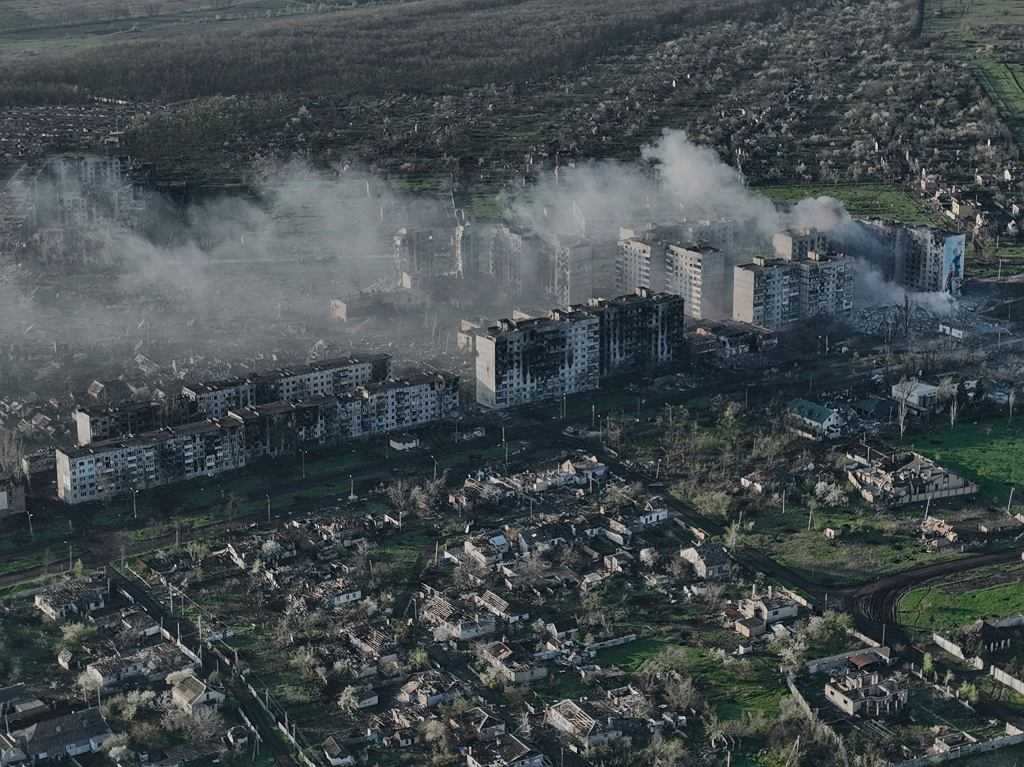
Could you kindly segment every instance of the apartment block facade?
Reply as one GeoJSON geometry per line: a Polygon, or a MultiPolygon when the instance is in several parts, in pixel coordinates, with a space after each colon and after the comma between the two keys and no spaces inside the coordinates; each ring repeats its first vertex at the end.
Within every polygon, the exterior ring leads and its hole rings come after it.
{"type": "Polygon", "coordinates": [[[683,297],[640,289],[636,293],[609,299],[595,299],[567,310],[554,310],[545,317],[517,321],[506,319],[476,335],[476,400],[481,406],[500,409],[598,388],[601,377],[626,369],[655,367],[681,361],[685,356],[685,303],[683,297]]]}
{"type": "Polygon", "coordinates": [[[598,388],[599,379],[599,318],[592,313],[578,310],[554,310],[545,317],[517,321],[505,319],[477,336],[476,393],[478,403],[488,408],[504,408],[598,388]]]}
{"type": "Polygon", "coordinates": [[[734,270],[732,312],[732,319],[772,329],[798,320],[821,316],[845,316],[853,310],[853,270],[851,261],[842,254],[830,253],[827,239],[819,232],[808,230],[803,232],[789,231],[777,233],[773,238],[774,258],[757,257],[750,263],[736,266],[734,270]]]}
{"type": "Polygon", "coordinates": [[[386,380],[391,374],[391,356],[384,354],[370,354],[314,362],[306,365],[276,369],[247,377],[185,386],[182,390],[182,397],[193,406],[197,413],[213,419],[223,418],[229,410],[280,401],[295,402],[322,396],[337,396],[355,387],[386,380]]]}
{"type": "Polygon", "coordinates": [[[431,374],[367,385],[338,396],[322,396],[298,403],[283,401],[231,409],[224,418],[167,428],[126,439],[112,440],[56,451],[58,497],[68,505],[110,498],[135,490],[165,485],[202,476],[211,476],[243,467],[262,458],[292,454],[300,449],[337,444],[349,439],[416,427],[456,415],[459,409],[459,379],[453,375],[431,374]]]}
{"type": "Polygon", "coordinates": [[[655,367],[681,361],[685,353],[685,299],[680,296],[641,289],[631,295],[625,295],[610,299],[594,299],[585,308],[599,317],[599,373],[604,376],[626,369],[655,367]]]}

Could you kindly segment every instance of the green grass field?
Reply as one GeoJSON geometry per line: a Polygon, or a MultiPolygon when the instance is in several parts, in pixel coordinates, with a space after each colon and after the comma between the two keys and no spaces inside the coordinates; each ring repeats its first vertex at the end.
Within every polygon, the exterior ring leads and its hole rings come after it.
{"type": "Polygon", "coordinates": [[[941,631],[955,629],[979,619],[1006,617],[1024,612],[1024,583],[1007,583],[965,592],[953,592],[941,586],[924,587],[911,591],[901,599],[898,608],[898,616],[901,623],[914,628],[941,631]]]}
{"type": "Polygon", "coordinates": [[[819,509],[809,531],[807,509],[789,507],[784,516],[778,508],[766,510],[753,518],[753,530],[741,536],[740,545],[768,552],[780,564],[803,572],[819,582],[832,584],[837,587],[853,585],[919,565],[957,556],[953,554],[936,554],[925,550],[919,543],[913,524],[896,514],[872,512],[858,514],[854,505],[834,509],[819,509]],[[842,535],[836,542],[826,539],[823,532],[826,527],[844,530],[842,535]]]}
{"type": "Polygon", "coordinates": [[[1006,25],[1024,24],[1024,5],[1016,0],[973,0],[965,5],[959,0],[925,0],[926,11],[924,28],[925,34],[939,34],[965,42],[979,42],[984,40],[983,33],[987,27],[1006,25]]]}
{"type": "Polygon", "coordinates": [[[900,622],[909,627],[921,630],[952,630],[982,618],[1000,618],[1024,613],[1024,564],[987,567],[921,586],[904,595],[897,606],[900,622]]]}
{"type": "Polygon", "coordinates": [[[936,217],[924,203],[903,187],[880,184],[846,184],[838,185],[816,184],[796,184],[779,186],[759,187],[755,190],[777,202],[796,202],[807,197],[830,196],[842,201],[853,216],[879,217],[907,223],[936,224],[936,217]]]}
{"type": "Polygon", "coordinates": [[[959,469],[978,483],[984,500],[1000,504],[1006,504],[1010,488],[1024,483],[1024,421],[1016,416],[1011,424],[1005,419],[974,424],[962,423],[954,430],[937,429],[914,442],[914,448],[951,468],[959,469]]]}

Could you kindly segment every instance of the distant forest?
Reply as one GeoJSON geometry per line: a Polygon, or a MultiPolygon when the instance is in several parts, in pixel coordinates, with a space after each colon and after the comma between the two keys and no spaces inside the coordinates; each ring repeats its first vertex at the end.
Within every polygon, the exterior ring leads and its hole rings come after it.
{"type": "Polygon", "coordinates": [[[89,94],[120,98],[171,101],[218,95],[295,94],[385,94],[407,92],[440,92],[491,83],[522,82],[585,67],[588,61],[642,36],[657,40],[684,25],[734,18],[747,20],[797,4],[800,0],[417,0],[413,2],[366,6],[286,19],[235,20],[205,24],[181,24],[140,32],[138,37],[110,36],[118,42],[102,42],[103,36],[89,38],[88,44],[43,47],[36,56],[10,61],[11,76],[0,87],[0,104],[68,102],[89,94]]]}

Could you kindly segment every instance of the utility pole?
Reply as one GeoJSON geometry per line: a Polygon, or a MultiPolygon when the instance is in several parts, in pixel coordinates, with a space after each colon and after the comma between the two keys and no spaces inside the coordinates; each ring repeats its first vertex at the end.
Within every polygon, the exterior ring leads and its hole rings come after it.
{"type": "Polygon", "coordinates": [[[269,492],[265,495],[266,501],[267,519],[268,525],[271,521],[271,498],[269,492]]]}
{"type": "Polygon", "coordinates": [[[72,558],[72,543],[68,540],[68,573],[73,569],[72,558]]]}
{"type": "Polygon", "coordinates": [[[301,466],[301,477],[304,481],[306,478],[305,459],[307,451],[303,449],[300,450],[301,466]]]}
{"type": "Polygon", "coordinates": [[[33,514],[30,511],[26,510],[26,514],[28,522],[30,532],[30,536],[34,541],[34,531],[32,521],[33,514]]]}
{"type": "Polygon", "coordinates": [[[137,521],[138,518],[137,513],[137,502],[136,498],[139,491],[135,487],[131,488],[132,498],[132,503],[133,519],[137,521]]]}

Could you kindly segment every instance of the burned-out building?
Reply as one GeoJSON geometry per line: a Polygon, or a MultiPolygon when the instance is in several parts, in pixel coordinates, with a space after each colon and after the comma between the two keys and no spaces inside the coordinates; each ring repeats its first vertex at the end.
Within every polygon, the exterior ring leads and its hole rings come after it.
{"type": "Polygon", "coordinates": [[[505,319],[477,336],[476,381],[477,402],[485,407],[503,408],[579,392],[596,389],[599,383],[599,318],[592,313],[574,310],[554,310],[545,317],[520,321],[505,319]]]}
{"type": "Polygon", "coordinates": [[[229,410],[280,401],[294,402],[316,397],[340,395],[358,386],[386,380],[391,375],[391,356],[386,354],[368,354],[313,362],[306,365],[275,369],[250,376],[188,385],[182,388],[182,396],[196,412],[209,418],[223,418],[229,410]]]}
{"type": "Polygon", "coordinates": [[[477,356],[477,402],[485,407],[500,408],[596,389],[601,377],[625,370],[656,367],[682,361],[685,357],[684,301],[681,297],[640,288],[632,294],[609,299],[593,299],[587,303],[550,311],[546,317],[517,320],[504,319],[476,335],[475,345],[477,356]]]}
{"type": "Polygon", "coordinates": [[[95,442],[83,447],[56,449],[58,497],[66,503],[73,504],[113,497],[133,490],[168,484],[176,481],[217,474],[244,466],[246,462],[242,423],[231,419],[220,421],[205,421],[143,434],[129,438],[95,442]]]}
{"type": "Polygon", "coordinates": [[[447,374],[429,373],[357,387],[338,396],[321,396],[295,402],[283,401],[229,409],[225,417],[181,425],[122,439],[109,440],[56,451],[58,496],[66,503],[73,504],[113,497],[124,493],[197,477],[215,475],[245,466],[262,458],[291,454],[303,448],[338,444],[348,439],[412,428],[456,415],[459,408],[459,378],[447,374]]]}
{"type": "Polygon", "coordinates": [[[978,493],[978,486],[921,454],[911,451],[874,448],[869,445],[855,445],[847,450],[847,456],[852,462],[847,472],[849,481],[857,488],[864,499],[870,503],[893,506],[971,495],[978,493]]]}
{"type": "Polygon", "coordinates": [[[81,407],[73,414],[77,443],[80,447],[96,441],[102,441],[127,435],[153,431],[169,424],[167,409],[162,403],[152,402],[130,403],[117,407],[81,407]]]}
{"type": "MultiPolygon", "coordinates": [[[[620,233],[616,267],[618,289],[623,294],[641,289],[674,294],[683,298],[688,316],[695,319],[725,319],[732,315],[734,268],[746,260],[739,249],[726,249],[710,244],[703,238],[708,232],[707,228],[690,225],[650,226],[639,229],[623,228],[620,233]]],[[[718,237],[721,242],[729,244],[733,241],[727,237],[718,237]]]]}
{"type": "Polygon", "coordinates": [[[664,293],[655,293],[642,288],[631,294],[609,299],[594,299],[585,308],[599,317],[599,371],[603,376],[629,368],[647,368],[679,362],[684,358],[685,338],[685,301],[681,296],[664,293]]]}

